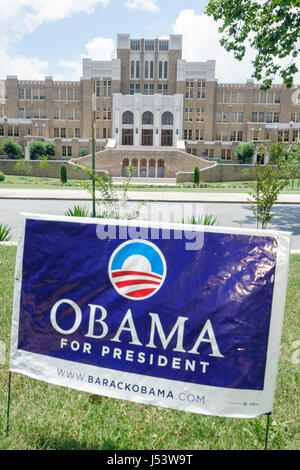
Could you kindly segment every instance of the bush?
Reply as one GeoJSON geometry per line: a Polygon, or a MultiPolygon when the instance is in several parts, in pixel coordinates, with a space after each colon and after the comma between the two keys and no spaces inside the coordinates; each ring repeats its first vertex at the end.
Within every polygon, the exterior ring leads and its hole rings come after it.
{"type": "Polygon", "coordinates": [[[3,141],[1,145],[2,149],[2,150],[6,156],[10,159],[17,159],[22,158],[24,157],[24,153],[22,147],[13,140],[8,138],[3,141]]]}
{"type": "Polygon", "coordinates": [[[30,158],[33,160],[38,160],[44,158],[42,157],[50,156],[54,156],[55,154],[55,144],[52,142],[47,142],[35,141],[37,142],[32,142],[30,145],[30,158]]]}
{"type": "Polygon", "coordinates": [[[89,211],[86,207],[82,207],[78,205],[77,205],[72,208],[67,209],[65,213],[66,216],[79,217],[89,217],[89,211]]]}
{"type": "Polygon", "coordinates": [[[3,172],[0,172],[0,182],[3,182],[5,180],[5,176],[3,172]]]}
{"type": "Polygon", "coordinates": [[[65,184],[66,182],[67,184],[67,169],[65,164],[62,164],[60,168],[60,177],[61,183],[65,184]]]}
{"type": "Polygon", "coordinates": [[[238,159],[239,163],[243,164],[247,164],[251,163],[253,157],[255,152],[255,146],[253,143],[247,142],[248,143],[243,143],[238,145],[235,150],[235,155],[238,159]]]}

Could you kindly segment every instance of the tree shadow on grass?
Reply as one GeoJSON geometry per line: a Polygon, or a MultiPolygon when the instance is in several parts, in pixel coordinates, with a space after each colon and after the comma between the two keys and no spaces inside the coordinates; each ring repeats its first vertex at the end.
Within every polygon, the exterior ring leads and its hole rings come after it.
{"type": "Polygon", "coordinates": [[[65,435],[57,436],[45,435],[47,436],[40,436],[35,443],[38,450],[60,450],[58,451],[67,450],[119,450],[118,445],[109,438],[104,438],[100,440],[98,445],[96,444],[91,445],[85,440],[78,440],[74,438],[65,435]]]}

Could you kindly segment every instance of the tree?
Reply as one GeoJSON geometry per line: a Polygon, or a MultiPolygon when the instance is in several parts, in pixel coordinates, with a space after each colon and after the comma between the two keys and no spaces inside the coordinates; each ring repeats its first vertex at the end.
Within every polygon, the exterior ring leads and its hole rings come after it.
{"type": "Polygon", "coordinates": [[[233,51],[235,58],[241,61],[245,55],[247,40],[256,53],[256,57],[253,62],[254,70],[252,77],[263,83],[262,88],[267,90],[278,73],[288,88],[293,87],[293,77],[298,71],[295,60],[300,50],[299,44],[300,30],[300,0],[210,0],[206,9],[206,14],[213,17],[215,21],[221,20],[222,24],[219,30],[222,34],[221,45],[228,51],[233,51]],[[286,63],[282,64],[284,58],[286,63]]]}
{"type": "Polygon", "coordinates": [[[33,160],[39,160],[43,158],[43,157],[54,156],[55,154],[55,144],[52,142],[47,142],[35,141],[37,142],[32,142],[30,145],[30,158],[33,160]]]}
{"type": "Polygon", "coordinates": [[[255,145],[252,143],[248,142],[246,143],[242,143],[237,146],[235,150],[235,155],[238,159],[239,163],[246,164],[250,164],[255,153],[255,145]]]}
{"type": "Polygon", "coordinates": [[[259,228],[259,223],[262,229],[266,229],[268,224],[272,218],[271,210],[278,198],[279,193],[289,184],[290,170],[287,161],[283,156],[278,160],[277,165],[268,164],[264,166],[255,165],[254,170],[254,181],[249,184],[251,200],[250,201],[252,211],[257,221],[257,228],[259,228]]]}
{"type": "Polygon", "coordinates": [[[200,174],[198,166],[197,165],[194,169],[193,177],[193,181],[194,185],[199,186],[200,180],[200,174]]]}
{"type": "Polygon", "coordinates": [[[13,159],[18,159],[23,158],[24,154],[23,148],[12,139],[5,139],[2,143],[1,147],[2,147],[3,152],[7,155],[8,158],[13,159]]]}
{"type": "Polygon", "coordinates": [[[62,164],[60,168],[60,177],[61,183],[65,184],[66,182],[67,184],[67,169],[65,164],[62,164]]]}

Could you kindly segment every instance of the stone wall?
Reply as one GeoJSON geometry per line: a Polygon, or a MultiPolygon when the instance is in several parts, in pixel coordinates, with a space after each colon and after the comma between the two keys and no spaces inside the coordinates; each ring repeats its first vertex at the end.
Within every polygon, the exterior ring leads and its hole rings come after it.
{"type": "Polygon", "coordinates": [[[60,168],[62,164],[65,164],[67,168],[67,177],[70,179],[75,179],[80,180],[89,179],[88,175],[85,172],[75,168],[74,166],[69,164],[68,161],[48,161],[47,167],[42,169],[39,165],[41,163],[38,161],[30,161],[30,167],[31,165],[30,173],[16,170],[15,167],[17,160],[8,160],[0,159],[0,171],[7,175],[28,175],[37,177],[60,178],[60,168]]]}
{"type": "MultiPolygon", "coordinates": [[[[248,181],[253,179],[252,172],[253,165],[229,164],[219,164],[208,168],[200,169],[200,182],[218,182],[241,181],[248,181]]],[[[193,182],[193,172],[177,172],[176,177],[176,181],[179,183],[189,182],[193,182]]]]}

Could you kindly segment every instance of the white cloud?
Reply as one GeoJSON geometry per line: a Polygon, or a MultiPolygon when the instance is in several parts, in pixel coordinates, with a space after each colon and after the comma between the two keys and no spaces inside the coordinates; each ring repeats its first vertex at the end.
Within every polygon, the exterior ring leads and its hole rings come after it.
{"type": "MultiPolygon", "coordinates": [[[[110,60],[114,57],[115,49],[114,41],[109,38],[95,37],[85,45],[86,53],[82,54],[78,61],[70,61],[61,59],[58,64],[62,69],[67,69],[67,73],[64,73],[64,77],[68,76],[68,80],[79,80],[82,75],[82,57],[89,58],[96,60],[110,60]]],[[[52,77],[56,80],[61,79],[59,75],[52,77]]]]}
{"type": "Polygon", "coordinates": [[[155,2],[152,0],[127,0],[125,7],[132,9],[137,9],[145,11],[153,12],[157,12],[159,9],[155,2]]]}
{"type": "Polygon", "coordinates": [[[218,30],[218,23],[206,15],[196,14],[194,10],[181,10],[173,26],[173,33],[183,35],[183,58],[190,61],[212,60],[216,60],[216,77],[219,82],[243,82],[247,79],[251,78],[253,71],[253,67],[250,61],[254,59],[254,51],[248,50],[244,59],[241,63],[234,58],[232,53],[228,53],[219,43],[221,36],[218,30]]]}
{"type": "Polygon", "coordinates": [[[87,55],[84,57],[89,57],[95,60],[110,60],[112,57],[115,49],[113,40],[100,37],[96,37],[85,45],[87,51],[87,55]]]}
{"type": "Polygon", "coordinates": [[[0,78],[4,78],[10,74],[18,75],[20,79],[32,78],[39,79],[44,77],[47,72],[48,63],[35,57],[28,58],[17,55],[14,51],[16,44],[22,39],[24,35],[32,33],[38,27],[46,22],[62,20],[76,13],[80,13],[92,14],[96,6],[101,5],[105,6],[109,4],[111,0],[53,0],[49,1],[43,0],[1,0],[0,31],[0,78]]]}

